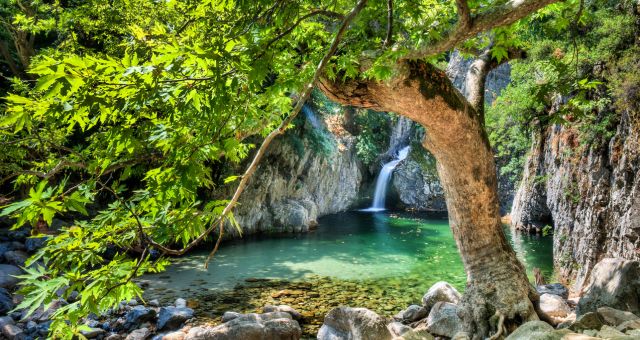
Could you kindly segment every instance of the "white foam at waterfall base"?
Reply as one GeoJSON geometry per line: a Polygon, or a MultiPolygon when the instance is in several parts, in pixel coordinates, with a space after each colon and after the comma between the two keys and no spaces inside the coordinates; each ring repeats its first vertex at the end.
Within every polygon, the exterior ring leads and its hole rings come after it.
{"type": "Polygon", "coordinates": [[[375,212],[387,210],[385,208],[385,203],[387,192],[387,188],[391,178],[393,171],[398,164],[408,156],[410,150],[410,146],[406,146],[398,152],[397,158],[383,165],[382,169],[378,177],[375,190],[373,203],[371,207],[370,207],[361,211],[375,212]]]}

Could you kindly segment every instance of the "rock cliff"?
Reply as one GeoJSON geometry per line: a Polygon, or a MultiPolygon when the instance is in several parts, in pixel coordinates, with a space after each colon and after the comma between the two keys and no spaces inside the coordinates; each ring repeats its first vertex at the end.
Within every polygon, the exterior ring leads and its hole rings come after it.
{"type": "Polygon", "coordinates": [[[619,257],[634,260],[640,259],[640,124],[625,112],[621,116],[613,137],[599,145],[581,143],[579,132],[574,128],[556,125],[548,127],[537,137],[526,164],[525,173],[514,202],[512,214],[512,224],[517,228],[529,231],[537,229],[546,224],[554,225],[554,262],[561,276],[567,280],[575,280],[575,288],[578,292],[582,289],[596,263],[606,257],[619,257]]]}

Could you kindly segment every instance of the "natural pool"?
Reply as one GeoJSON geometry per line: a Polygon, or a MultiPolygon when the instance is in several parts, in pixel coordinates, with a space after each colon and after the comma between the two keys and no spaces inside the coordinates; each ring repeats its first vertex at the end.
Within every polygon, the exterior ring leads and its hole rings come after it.
{"type": "MultiPolygon", "coordinates": [[[[308,322],[302,325],[306,335],[313,335],[327,310],[340,305],[364,306],[384,315],[391,315],[412,303],[417,303],[429,287],[437,281],[447,281],[460,290],[464,290],[465,274],[447,219],[404,213],[383,213],[347,212],[321,218],[317,229],[305,234],[272,237],[252,237],[226,243],[219,251],[206,270],[202,267],[209,250],[203,250],[178,260],[164,273],[145,277],[148,296],[170,300],[180,297],[190,298],[201,316],[215,323],[220,315],[227,310],[246,312],[257,311],[266,304],[288,304],[301,311],[308,322]]],[[[533,267],[539,267],[547,277],[552,275],[552,238],[513,234],[506,228],[508,237],[530,273],[533,267]]]]}

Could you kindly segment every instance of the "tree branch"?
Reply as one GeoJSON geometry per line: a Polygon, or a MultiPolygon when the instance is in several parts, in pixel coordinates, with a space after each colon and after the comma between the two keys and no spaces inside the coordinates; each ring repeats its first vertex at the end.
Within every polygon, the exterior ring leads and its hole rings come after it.
{"type": "Polygon", "coordinates": [[[147,241],[153,246],[167,254],[174,255],[182,255],[205,239],[211,232],[217,228],[219,224],[224,222],[225,217],[231,212],[237,203],[240,196],[246,187],[249,180],[257,168],[268,147],[275,138],[283,133],[300,111],[306,101],[310,96],[315,84],[323,73],[326,66],[335,53],[349,25],[366,4],[368,0],[360,0],[356,5],[344,18],[328,50],[319,63],[313,76],[310,82],[303,90],[298,101],[289,116],[274,130],[265,138],[253,159],[243,175],[233,196],[221,214],[211,225],[208,229],[197,237],[184,247],[178,250],[169,248],[156,242],[146,235],[147,241]]]}
{"type": "Polygon", "coordinates": [[[463,14],[455,28],[447,35],[443,39],[432,45],[408,52],[402,59],[420,59],[451,50],[458,44],[471,38],[482,32],[498,27],[509,25],[525,17],[535,11],[552,3],[557,2],[561,0],[512,0],[498,7],[494,10],[488,11],[470,19],[470,23],[466,23],[464,6],[467,2],[463,0],[456,0],[460,13],[463,14]],[[459,6],[463,6],[461,11],[459,6]]]}
{"type": "Polygon", "coordinates": [[[385,40],[383,44],[383,47],[387,47],[393,43],[392,39],[393,31],[393,0],[387,0],[387,27],[386,36],[385,40]]]}

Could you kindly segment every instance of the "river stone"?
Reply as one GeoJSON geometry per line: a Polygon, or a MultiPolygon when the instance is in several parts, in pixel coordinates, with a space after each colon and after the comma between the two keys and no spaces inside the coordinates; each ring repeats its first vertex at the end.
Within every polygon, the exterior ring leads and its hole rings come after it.
{"type": "Polygon", "coordinates": [[[571,312],[570,308],[563,298],[557,295],[549,294],[543,294],[540,296],[540,300],[539,307],[540,305],[540,310],[543,314],[551,319],[558,317],[563,318],[567,316],[571,312]]]}
{"type": "Polygon", "coordinates": [[[0,315],[4,315],[14,308],[15,304],[14,305],[13,299],[10,293],[4,288],[0,288],[0,315]]]}
{"type": "Polygon", "coordinates": [[[317,340],[348,340],[369,339],[384,340],[393,338],[386,326],[386,319],[380,316],[371,310],[364,308],[338,307],[331,310],[325,317],[324,322],[317,335],[317,340]]]}
{"type": "Polygon", "coordinates": [[[25,252],[21,250],[11,250],[13,251],[8,251],[4,253],[4,258],[7,263],[13,265],[20,267],[24,267],[26,261],[29,257],[29,255],[25,252]]]}
{"type": "Polygon", "coordinates": [[[605,258],[596,264],[591,274],[591,280],[585,293],[578,303],[576,314],[580,315],[590,312],[595,312],[597,308],[606,306],[625,311],[629,311],[633,313],[640,313],[640,262],[621,259],[619,258],[605,258]]]}
{"type": "Polygon", "coordinates": [[[435,338],[424,328],[415,328],[417,329],[412,329],[403,334],[402,336],[394,338],[394,340],[432,340],[435,338]]]}
{"type": "Polygon", "coordinates": [[[606,339],[609,339],[617,337],[626,337],[625,333],[621,332],[614,328],[610,326],[606,325],[604,325],[597,334],[598,337],[606,339]]]}
{"type": "Polygon", "coordinates": [[[33,253],[44,246],[51,236],[47,235],[44,236],[30,237],[25,240],[25,248],[28,253],[33,253]]]}
{"type": "Polygon", "coordinates": [[[180,326],[187,320],[192,318],[194,313],[193,309],[185,307],[184,308],[170,307],[161,307],[159,313],[158,318],[157,329],[160,330],[168,329],[172,329],[176,328],[180,326]]]}
{"type": "Polygon", "coordinates": [[[640,318],[634,314],[630,312],[621,311],[613,308],[607,307],[601,307],[597,309],[597,310],[605,324],[613,326],[619,325],[626,321],[638,320],[640,318]]]}
{"type": "Polygon", "coordinates": [[[156,311],[152,309],[142,306],[134,306],[130,311],[126,313],[125,318],[126,320],[125,327],[130,328],[134,327],[143,323],[149,321],[153,320],[156,316],[156,311]]]}
{"type": "Polygon", "coordinates": [[[413,330],[412,328],[408,326],[396,321],[389,324],[387,326],[388,329],[394,337],[398,337],[401,336],[406,333],[413,330]]]}
{"type": "Polygon", "coordinates": [[[460,301],[461,295],[455,288],[448,283],[443,281],[441,281],[434,284],[422,298],[422,303],[426,310],[430,311],[435,304],[439,302],[448,302],[453,304],[457,304],[460,301]]]}
{"type": "Polygon", "coordinates": [[[105,332],[106,331],[100,328],[88,328],[90,329],[81,331],[81,334],[85,337],[89,339],[98,338],[96,337],[102,336],[105,332]]]}
{"type": "Polygon", "coordinates": [[[640,319],[638,319],[634,320],[626,321],[617,326],[616,329],[622,332],[626,332],[630,330],[640,330],[640,319]]]}
{"type": "Polygon", "coordinates": [[[242,315],[243,314],[236,312],[228,311],[226,312],[225,312],[221,318],[221,321],[224,323],[234,319],[242,315]]]}
{"type": "Polygon", "coordinates": [[[165,334],[161,335],[160,338],[162,340],[184,340],[187,334],[182,331],[176,331],[165,334]]]}
{"type": "Polygon", "coordinates": [[[263,308],[264,312],[284,312],[290,314],[294,320],[298,320],[298,321],[302,319],[302,314],[293,308],[287,305],[281,305],[277,306],[271,305],[267,305],[263,308]]]}
{"type": "Polygon", "coordinates": [[[269,340],[290,339],[295,340],[300,339],[302,331],[297,321],[293,320],[290,314],[281,312],[271,312],[262,314],[245,314],[221,325],[213,327],[195,327],[190,329],[184,340],[234,340],[238,339],[247,340],[269,340]]]}
{"type": "Polygon", "coordinates": [[[565,286],[560,283],[554,283],[552,284],[540,285],[536,287],[537,291],[540,295],[547,294],[551,294],[559,296],[566,300],[568,298],[569,292],[568,290],[565,286]]]}
{"type": "Polygon", "coordinates": [[[572,330],[577,332],[581,332],[585,330],[598,330],[603,326],[603,321],[599,314],[595,312],[590,312],[583,315],[577,317],[576,319],[568,328],[572,330]]]}
{"type": "Polygon", "coordinates": [[[1,332],[7,339],[24,339],[25,337],[24,331],[19,327],[13,324],[7,324],[2,327],[1,332]]]}
{"type": "Polygon", "coordinates": [[[148,328],[144,327],[144,328],[137,329],[133,331],[128,335],[126,336],[125,340],[144,340],[148,338],[151,334],[150,330],[148,328]]]}
{"type": "Polygon", "coordinates": [[[13,276],[22,275],[22,270],[14,265],[0,264],[0,288],[5,288],[10,289],[14,287],[20,280],[13,276]]]}
{"type": "Polygon", "coordinates": [[[523,324],[519,327],[504,340],[542,340],[561,339],[561,336],[554,334],[554,328],[546,322],[540,321],[531,321],[523,324]]]}
{"type": "Polygon", "coordinates": [[[425,318],[428,314],[427,309],[422,306],[414,305],[410,305],[408,308],[400,312],[394,316],[394,319],[406,323],[411,323],[419,320],[425,318]]]}
{"type": "Polygon", "coordinates": [[[187,307],[187,302],[186,300],[182,298],[178,298],[177,300],[176,298],[175,304],[174,302],[175,307],[179,308],[183,308],[187,307]]]}
{"type": "Polygon", "coordinates": [[[462,330],[461,328],[462,320],[458,317],[456,305],[448,302],[437,302],[431,309],[427,318],[427,324],[426,329],[432,334],[451,338],[457,333],[462,330]]]}

